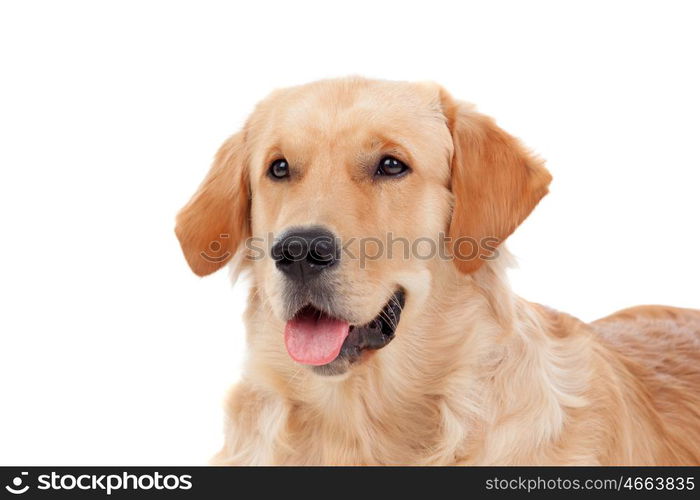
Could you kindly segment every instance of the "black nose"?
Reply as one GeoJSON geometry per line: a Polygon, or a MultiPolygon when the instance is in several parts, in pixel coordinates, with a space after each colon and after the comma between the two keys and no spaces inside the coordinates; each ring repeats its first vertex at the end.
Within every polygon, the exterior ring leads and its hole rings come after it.
{"type": "Polygon", "coordinates": [[[278,269],[290,278],[302,282],[315,277],[334,266],[339,260],[340,256],[335,236],[328,230],[316,227],[293,230],[287,233],[271,248],[272,256],[278,269]]]}

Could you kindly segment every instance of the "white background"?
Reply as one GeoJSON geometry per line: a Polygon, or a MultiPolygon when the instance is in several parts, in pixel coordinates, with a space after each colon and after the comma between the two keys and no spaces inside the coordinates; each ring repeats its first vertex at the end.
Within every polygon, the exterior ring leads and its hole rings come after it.
{"type": "Polygon", "coordinates": [[[700,307],[699,166],[700,78],[698,74],[699,29],[692,2],[479,2],[479,6],[463,2],[248,2],[3,2],[0,8],[0,337],[0,464],[203,464],[221,445],[222,395],[237,377],[244,350],[241,319],[246,284],[231,286],[225,271],[199,280],[187,268],[173,233],[174,215],[200,182],[218,145],[239,127],[256,102],[274,88],[325,77],[355,74],[390,79],[437,80],[459,97],[471,101],[547,159],[555,179],[550,194],[509,242],[522,268],[512,272],[513,286],[522,295],[590,320],[631,304],[656,303],[700,307]]]}

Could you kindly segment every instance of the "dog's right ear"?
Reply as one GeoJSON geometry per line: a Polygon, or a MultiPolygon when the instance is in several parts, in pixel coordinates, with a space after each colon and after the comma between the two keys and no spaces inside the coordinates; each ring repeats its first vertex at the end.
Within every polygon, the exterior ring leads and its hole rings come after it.
{"type": "Polygon", "coordinates": [[[207,175],[195,194],[177,215],[175,231],[186,259],[193,272],[200,276],[205,276],[219,269],[231,259],[250,232],[249,210],[250,204],[250,189],[248,183],[246,163],[244,156],[244,134],[241,132],[231,137],[221,146],[207,175]]]}

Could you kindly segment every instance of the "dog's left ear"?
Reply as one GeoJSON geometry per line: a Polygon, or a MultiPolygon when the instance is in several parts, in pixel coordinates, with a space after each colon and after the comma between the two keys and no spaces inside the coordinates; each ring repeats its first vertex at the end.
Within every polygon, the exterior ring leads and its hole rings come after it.
{"type": "Polygon", "coordinates": [[[454,203],[449,233],[454,246],[455,263],[460,271],[467,273],[476,271],[493,252],[496,246],[503,242],[528,215],[547,192],[552,177],[540,161],[531,154],[513,137],[497,126],[492,119],[474,111],[470,105],[456,101],[441,88],[440,95],[441,103],[452,137],[454,148],[451,169],[451,189],[454,196],[454,203]],[[466,258],[463,246],[466,238],[474,251],[466,258]]]}

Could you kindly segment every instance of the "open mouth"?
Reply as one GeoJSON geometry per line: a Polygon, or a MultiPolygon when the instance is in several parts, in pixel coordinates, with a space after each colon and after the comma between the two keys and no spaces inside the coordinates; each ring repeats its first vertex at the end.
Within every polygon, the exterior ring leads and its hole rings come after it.
{"type": "Polygon", "coordinates": [[[405,301],[405,294],[402,289],[394,293],[375,318],[363,325],[351,325],[343,319],[332,317],[310,305],[304,307],[285,325],[285,345],[290,356],[297,362],[319,368],[321,373],[336,373],[344,370],[330,369],[334,367],[339,368],[358,360],[364,351],[380,349],[389,343],[394,337],[405,301]]]}

